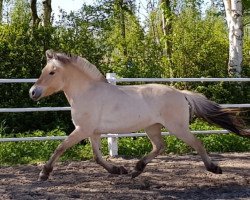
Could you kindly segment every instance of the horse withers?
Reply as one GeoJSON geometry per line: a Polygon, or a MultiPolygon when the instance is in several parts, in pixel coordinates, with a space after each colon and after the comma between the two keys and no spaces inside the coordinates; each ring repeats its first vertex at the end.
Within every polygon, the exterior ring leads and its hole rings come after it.
{"type": "Polygon", "coordinates": [[[170,133],[174,135],[195,149],[202,159],[207,170],[218,174],[222,173],[221,168],[212,162],[202,144],[189,130],[189,120],[191,115],[195,115],[239,135],[249,137],[250,133],[248,130],[244,130],[244,122],[235,115],[236,111],[227,109],[220,107],[217,103],[210,101],[202,95],[188,91],[181,91],[174,88],[158,84],[152,84],[128,86],[118,86],[110,84],[95,66],[82,57],[69,55],[46,50],[47,63],[43,70],[41,75],[37,81],[32,87],[29,92],[30,96],[33,100],[37,101],[58,91],[63,91],[71,107],[71,114],[75,129],[57,148],[43,168],[39,175],[39,180],[47,180],[51,171],[56,161],[63,153],[67,149],[78,143],[85,138],[89,138],[91,143],[96,162],[102,166],[109,172],[115,174],[126,174],[129,172],[122,166],[116,166],[103,159],[100,150],[100,137],[102,133],[121,133],[132,132],[144,129],[152,144],[153,148],[151,152],[138,161],[134,169],[131,173],[131,177],[135,177],[142,173],[147,164],[159,154],[164,151],[164,143],[161,133],[162,127],[166,127],[170,133]]]}

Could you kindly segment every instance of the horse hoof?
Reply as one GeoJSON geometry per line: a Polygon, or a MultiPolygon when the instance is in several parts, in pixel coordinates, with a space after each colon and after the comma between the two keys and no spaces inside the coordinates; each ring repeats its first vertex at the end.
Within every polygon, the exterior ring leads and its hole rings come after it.
{"type": "Polygon", "coordinates": [[[45,175],[42,171],[39,175],[38,181],[46,181],[48,179],[49,175],[46,174],[45,175]]]}
{"type": "Polygon", "coordinates": [[[128,174],[128,171],[122,166],[116,167],[118,166],[113,166],[112,170],[109,172],[112,174],[120,174],[118,175],[124,174],[128,174]]]}
{"type": "Polygon", "coordinates": [[[141,171],[134,170],[131,174],[131,177],[132,179],[138,176],[143,172],[141,171]]]}
{"type": "Polygon", "coordinates": [[[218,166],[212,163],[211,165],[207,170],[213,173],[218,174],[222,174],[222,169],[218,166]]]}
{"type": "Polygon", "coordinates": [[[121,174],[128,174],[128,171],[122,166],[119,167],[120,173],[121,174]]]}

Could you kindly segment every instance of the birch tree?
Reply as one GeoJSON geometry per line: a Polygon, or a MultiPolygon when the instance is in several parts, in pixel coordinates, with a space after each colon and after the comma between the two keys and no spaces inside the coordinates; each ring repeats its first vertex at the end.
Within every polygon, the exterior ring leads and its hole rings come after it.
{"type": "Polygon", "coordinates": [[[2,23],[3,13],[3,0],[0,0],[0,23],[2,23]]]}
{"type": "Polygon", "coordinates": [[[51,26],[51,12],[52,14],[51,0],[45,0],[41,3],[43,3],[43,26],[46,27],[51,26]]]}
{"type": "Polygon", "coordinates": [[[225,9],[226,13],[226,18],[229,31],[229,52],[228,71],[229,75],[236,77],[241,77],[242,66],[243,52],[242,54],[243,38],[243,34],[242,13],[242,1],[240,0],[223,0],[224,2],[225,9]]]}

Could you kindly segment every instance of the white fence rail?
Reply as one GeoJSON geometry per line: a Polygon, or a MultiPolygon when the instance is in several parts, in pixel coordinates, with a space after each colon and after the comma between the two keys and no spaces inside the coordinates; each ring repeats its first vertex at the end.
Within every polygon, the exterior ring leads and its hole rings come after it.
{"type": "MultiPolygon", "coordinates": [[[[33,137],[15,138],[0,138],[0,142],[12,142],[29,141],[38,141],[57,140],[63,140],[67,138],[67,136],[48,136],[44,137],[33,137]]],[[[130,137],[140,137],[147,136],[146,133],[122,133],[120,134],[102,134],[101,137],[104,138],[113,138],[130,137]]],[[[226,130],[202,130],[198,131],[190,131],[194,134],[223,134],[230,133],[226,130]]],[[[171,135],[169,132],[162,132],[162,136],[171,135]]]]}
{"type": "MultiPolygon", "coordinates": [[[[53,111],[69,111],[72,109],[69,107],[38,107],[34,108],[0,108],[0,113],[11,113],[28,112],[36,112],[53,111]]],[[[250,104],[219,104],[224,108],[250,108],[250,104]]]]}
{"type": "MultiPolygon", "coordinates": [[[[117,78],[115,77],[115,73],[107,73],[106,78],[107,76],[108,81],[112,81],[117,83],[120,82],[250,82],[250,78],[203,78],[205,77],[197,78],[117,78]]],[[[0,79],[0,83],[32,83],[36,82],[37,79],[0,79]]]]}
{"type": "MultiPolygon", "coordinates": [[[[250,82],[250,78],[117,78],[115,73],[109,73],[105,76],[111,84],[115,84],[121,82],[250,82]]],[[[102,134],[102,137],[108,138],[109,155],[113,156],[118,155],[118,137],[131,137],[146,136],[146,133],[127,133],[125,134],[102,134]]],[[[56,111],[70,111],[70,107],[39,107],[35,108],[0,108],[0,113],[27,112],[33,112],[56,111]]],[[[63,140],[68,136],[49,136],[47,137],[36,137],[14,138],[0,138],[0,142],[7,142],[28,141],[34,141],[57,140],[63,140]]],[[[0,79],[0,84],[7,83],[33,83],[38,79],[0,79]]],[[[224,134],[229,132],[226,130],[212,130],[206,131],[202,130],[200,131],[192,131],[192,133],[197,134],[224,134]]],[[[221,104],[222,107],[239,108],[243,108],[250,107],[250,104],[221,104]]],[[[169,132],[163,132],[162,135],[169,135],[169,132]]]]}

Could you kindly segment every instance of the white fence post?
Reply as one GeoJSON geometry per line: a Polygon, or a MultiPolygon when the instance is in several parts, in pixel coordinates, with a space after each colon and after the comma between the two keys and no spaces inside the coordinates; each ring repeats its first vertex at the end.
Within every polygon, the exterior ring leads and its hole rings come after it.
{"type": "MultiPolygon", "coordinates": [[[[118,156],[118,137],[108,137],[108,145],[109,155],[113,157],[118,156]]],[[[106,77],[111,84],[116,85],[116,73],[108,73],[107,72],[106,77]]],[[[117,134],[111,134],[114,135],[119,135],[117,134]]]]}

